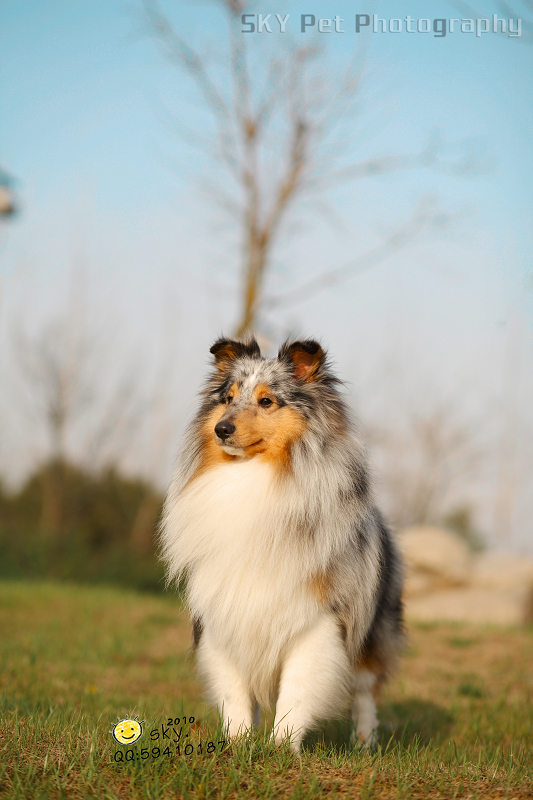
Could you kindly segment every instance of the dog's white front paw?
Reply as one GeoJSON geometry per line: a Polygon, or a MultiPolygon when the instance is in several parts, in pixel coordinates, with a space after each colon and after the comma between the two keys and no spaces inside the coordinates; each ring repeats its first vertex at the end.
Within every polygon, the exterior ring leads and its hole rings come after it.
{"type": "Polygon", "coordinates": [[[352,748],[358,747],[361,749],[370,751],[376,749],[378,738],[378,728],[376,727],[370,729],[358,726],[356,730],[352,730],[350,738],[350,744],[352,748]]]}
{"type": "Polygon", "coordinates": [[[274,740],[277,747],[281,745],[288,740],[290,740],[290,750],[297,754],[300,750],[303,736],[296,734],[289,734],[286,729],[282,731],[278,730],[275,735],[274,740]]]}

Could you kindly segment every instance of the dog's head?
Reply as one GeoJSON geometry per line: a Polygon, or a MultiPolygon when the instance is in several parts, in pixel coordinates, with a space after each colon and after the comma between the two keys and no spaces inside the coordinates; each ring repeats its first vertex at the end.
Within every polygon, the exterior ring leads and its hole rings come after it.
{"type": "Polygon", "coordinates": [[[215,442],[228,456],[248,458],[261,454],[272,460],[286,457],[292,442],[304,433],[319,389],[336,381],[325,369],[326,354],[316,341],[308,340],[284,343],[276,358],[263,358],[256,340],[240,341],[220,339],[210,348],[215,360],[216,370],[209,383],[207,393],[213,403],[207,421],[215,442]]]}

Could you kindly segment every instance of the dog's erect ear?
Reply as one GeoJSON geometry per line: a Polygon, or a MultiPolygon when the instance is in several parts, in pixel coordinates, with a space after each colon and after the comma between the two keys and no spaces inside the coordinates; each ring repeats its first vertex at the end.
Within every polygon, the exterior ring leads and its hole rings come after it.
{"type": "Polygon", "coordinates": [[[226,339],[218,339],[210,349],[210,351],[215,357],[216,363],[219,369],[225,369],[237,358],[245,356],[256,358],[261,357],[260,349],[255,339],[251,339],[246,342],[237,341],[226,339]]]}
{"type": "Polygon", "coordinates": [[[313,340],[309,339],[304,341],[299,341],[291,343],[285,343],[280,350],[278,356],[279,359],[292,362],[294,366],[294,374],[295,378],[303,378],[307,383],[316,380],[325,361],[326,355],[318,343],[313,340]]]}

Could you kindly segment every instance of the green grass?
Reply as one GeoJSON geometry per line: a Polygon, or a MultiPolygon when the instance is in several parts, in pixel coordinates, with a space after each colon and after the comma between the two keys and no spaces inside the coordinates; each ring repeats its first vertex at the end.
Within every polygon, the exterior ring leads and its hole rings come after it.
{"type": "Polygon", "coordinates": [[[380,745],[375,754],[348,751],[349,725],[344,721],[332,722],[306,739],[301,756],[295,756],[285,747],[273,747],[266,728],[229,746],[218,745],[224,739],[215,714],[202,702],[202,689],[188,654],[189,628],[187,617],[175,595],[151,596],[121,590],[46,584],[0,582],[0,796],[8,798],[265,798],[506,798],[533,798],[533,630],[482,629],[467,626],[425,625],[410,630],[410,644],[397,677],[387,686],[380,704],[380,745]],[[112,758],[128,749],[115,744],[109,732],[116,719],[130,714],[145,720],[143,737],[130,749],[136,761],[117,763],[112,758]],[[150,732],[162,726],[169,736],[168,718],[185,716],[196,722],[182,726],[179,756],[174,741],[150,740],[150,732]],[[215,742],[215,753],[206,753],[208,742],[215,742]]]}

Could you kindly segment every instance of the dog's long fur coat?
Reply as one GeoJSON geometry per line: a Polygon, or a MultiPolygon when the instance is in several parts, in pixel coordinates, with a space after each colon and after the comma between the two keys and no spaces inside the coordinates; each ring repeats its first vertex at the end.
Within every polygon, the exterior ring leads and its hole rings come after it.
{"type": "Polygon", "coordinates": [[[367,745],[375,742],[377,723],[374,695],[394,664],[402,643],[401,568],[394,542],[374,504],[364,452],[321,346],[311,340],[284,344],[276,359],[264,359],[255,340],[244,342],[221,339],[211,349],[217,363],[203,392],[201,405],[186,434],[165,505],[161,530],[163,553],[171,580],[186,574],[198,662],[213,701],[220,707],[231,736],[245,731],[256,721],[259,707],[277,706],[274,730],[277,742],[290,733],[293,748],[297,750],[306,731],[321,721],[343,712],[351,698],[356,738],[367,745]]]}

